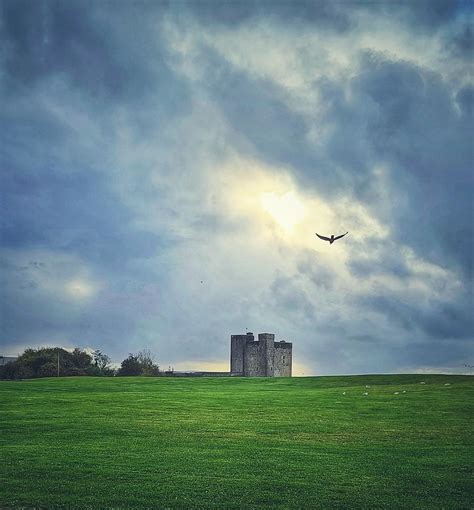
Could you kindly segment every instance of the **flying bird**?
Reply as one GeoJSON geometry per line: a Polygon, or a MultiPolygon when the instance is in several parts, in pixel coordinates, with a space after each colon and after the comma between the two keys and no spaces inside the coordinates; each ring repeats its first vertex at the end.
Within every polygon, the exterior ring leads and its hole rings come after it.
{"type": "Polygon", "coordinates": [[[345,236],[345,235],[349,233],[347,231],[346,233],[335,237],[334,235],[330,235],[332,236],[330,238],[325,236],[319,235],[317,232],[316,235],[322,240],[327,241],[331,244],[335,241],[345,236]]]}

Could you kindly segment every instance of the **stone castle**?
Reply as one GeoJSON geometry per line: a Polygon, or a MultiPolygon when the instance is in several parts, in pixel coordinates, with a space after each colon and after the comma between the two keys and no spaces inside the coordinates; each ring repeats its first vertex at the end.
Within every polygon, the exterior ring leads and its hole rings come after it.
{"type": "Polygon", "coordinates": [[[237,335],[231,335],[231,376],[289,377],[292,375],[292,343],[283,341],[277,342],[274,341],[274,334],[266,333],[258,334],[258,339],[256,342],[253,333],[249,332],[247,334],[237,335]]]}

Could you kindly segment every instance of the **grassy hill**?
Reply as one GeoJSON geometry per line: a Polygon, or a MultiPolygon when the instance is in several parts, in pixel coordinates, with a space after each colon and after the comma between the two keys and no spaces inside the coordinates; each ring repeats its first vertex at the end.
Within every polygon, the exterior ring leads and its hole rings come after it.
{"type": "Polygon", "coordinates": [[[223,508],[281,507],[290,508],[470,508],[474,507],[473,468],[474,378],[468,376],[414,375],[376,375],[370,376],[275,379],[239,378],[69,378],[0,382],[0,442],[2,454],[0,465],[0,507],[122,507],[223,508]]]}

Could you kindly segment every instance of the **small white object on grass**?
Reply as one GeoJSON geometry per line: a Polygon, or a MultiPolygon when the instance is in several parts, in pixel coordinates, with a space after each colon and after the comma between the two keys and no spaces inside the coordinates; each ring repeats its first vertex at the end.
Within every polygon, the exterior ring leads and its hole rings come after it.
{"type": "Polygon", "coordinates": [[[398,392],[394,392],[395,395],[398,395],[400,393],[398,392]]]}
{"type": "Polygon", "coordinates": [[[402,393],[406,393],[406,390],[403,390],[402,393]]]}
{"type": "Polygon", "coordinates": [[[427,384],[423,381],[421,382],[419,383],[421,384],[427,384]]]}
{"type": "Polygon", "coordinates": [[[450,386],[452,384],[448,383],[443,384],[446,386],[450,386]]]}
{"type": "Polygon", "coordinates": [[[363,394],[364,396],[368,396],[368,392],[364,392],[363,394]]]}
{"type": "Polygon", "coordinates": [[[345,391],[341,394],[346,395],[346,392],[345,391]]]}
{"type": "Polygon", "coordinates": [[[370,388],[370,385],[367,385],[364,387],[369,388],[370,388]]]}

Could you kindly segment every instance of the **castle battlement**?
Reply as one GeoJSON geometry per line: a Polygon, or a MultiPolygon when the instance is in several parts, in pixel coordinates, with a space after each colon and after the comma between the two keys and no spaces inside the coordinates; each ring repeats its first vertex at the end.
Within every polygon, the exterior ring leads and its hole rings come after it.
{"type": "Polygon", "coordinates": [[[247,334],[235,335],[231,335],[231,376],[251,376],[270,377],[291,376],[292,358],[292,343],[283,341],[274,342],[274,334],[268,333],[259,333],[256,341],[253,333],[249,332],[247,334]]]}

